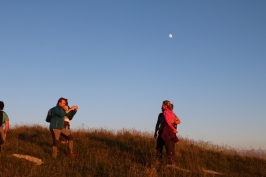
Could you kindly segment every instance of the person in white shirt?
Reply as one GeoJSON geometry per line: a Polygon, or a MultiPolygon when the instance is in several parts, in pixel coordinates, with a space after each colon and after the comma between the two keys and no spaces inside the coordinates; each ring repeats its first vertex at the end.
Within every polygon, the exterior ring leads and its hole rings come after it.
{"type": "MultiPolygon", "coordinates": [[[[64,118],[64,129],[68,129],[70,132],[70,120],[66,115],[64,118]]],[[[68,141],[65,137],[61,135],[60,138],[61,143],[68,143],[68,141]]],[[[66,106],[64,107],[65,111],[66,111],[70,109],[68,105],[68,100],[66,99],[65,98],[66,102],[66,106]]]]}

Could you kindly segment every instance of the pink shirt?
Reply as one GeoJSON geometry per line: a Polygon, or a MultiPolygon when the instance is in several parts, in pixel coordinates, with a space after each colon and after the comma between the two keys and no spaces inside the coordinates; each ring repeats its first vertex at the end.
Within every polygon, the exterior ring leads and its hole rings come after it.
{"type": "Polygon", "coordinates": [[[164,117],[164,119],[167,125],[174,131],[176,131],[176,129],[173,124],[172,121],[173,123],[176,119],[176,117],[172,110],[166,109],[163,111],[164,117]]]}

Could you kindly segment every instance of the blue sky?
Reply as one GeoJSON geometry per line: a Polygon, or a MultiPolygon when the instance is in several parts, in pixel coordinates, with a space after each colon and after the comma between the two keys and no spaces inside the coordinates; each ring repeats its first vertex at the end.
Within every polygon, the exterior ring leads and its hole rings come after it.
{"type": "Polygon", "coordinates": [[[49,108],[54,106],[60,97],[68,97],[70,105],[79,105],[79,111],[71,123],[73,128],[84,127],[117,130],[124,128],[153,132],[162,101],[167,99],[173,102],[175,106],[174,110],[183,123],[178,126],[179,135],[196,140],[208,141],[216,144],[248,149],[253,148],[266,149],[266,142],[265,138],[266,114],[266,0],[250,1],[243,0],[225,1],[161,1],[157,0],[133,1],[104,0],[100,1],[50,1],[0,1],[0,8],[0,72],[1,76],[0,99],[6,103],[5,110],[10,118],[11,125],[20,124],[38,124],[49,126],[44,121],[46,115],[49,108]],[[169,33],[173,34],[173,39],[168,37],[169,33]]]}

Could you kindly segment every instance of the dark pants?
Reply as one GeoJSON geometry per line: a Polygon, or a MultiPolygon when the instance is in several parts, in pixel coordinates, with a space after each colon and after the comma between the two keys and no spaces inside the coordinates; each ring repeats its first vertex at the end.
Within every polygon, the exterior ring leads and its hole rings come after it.
{"type": "Polygon", "coordinates": [[[173,162],[175,155],[175,142],[171,140],[170,140],[166,142],[166,146],[167,160],[167,164],[172,165],[173,163],[173,162]]]}
{"type": "Polygon", "coordinates": [[[167,125],[168,126],[164,126],[163,131],[161,136],[163,140],[164,140],[166,144],[167,159],[167,161],[168,159],[167,164],[172,165],[174,160],[175,154],[175,143],[179,141],[177,135],[176,137],[176,133],[167,125]]]}
{"type": "Polygon", "coordinates": [[[162,162],[162,155],[163,147],[165,144],[164,140],[162,138],[160,133],[157,138],[156,145],[157,154],[157,158],[158,162],[162,162]]]}

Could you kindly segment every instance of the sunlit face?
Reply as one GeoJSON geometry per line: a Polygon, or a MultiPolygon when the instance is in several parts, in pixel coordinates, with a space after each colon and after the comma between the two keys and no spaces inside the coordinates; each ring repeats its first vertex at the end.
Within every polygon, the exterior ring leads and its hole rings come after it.
{"type": "Polygon", "coordinates": [[[168,107],[166,105],[162,104],[162,111],[163,111],[168,107]]]}
{"type": "Polygon", "coordinates": [[[63,108],[66,106],[66,101],[65,100],[61,100],[59,103],[59,105],[62,109],[63,108]]]}

